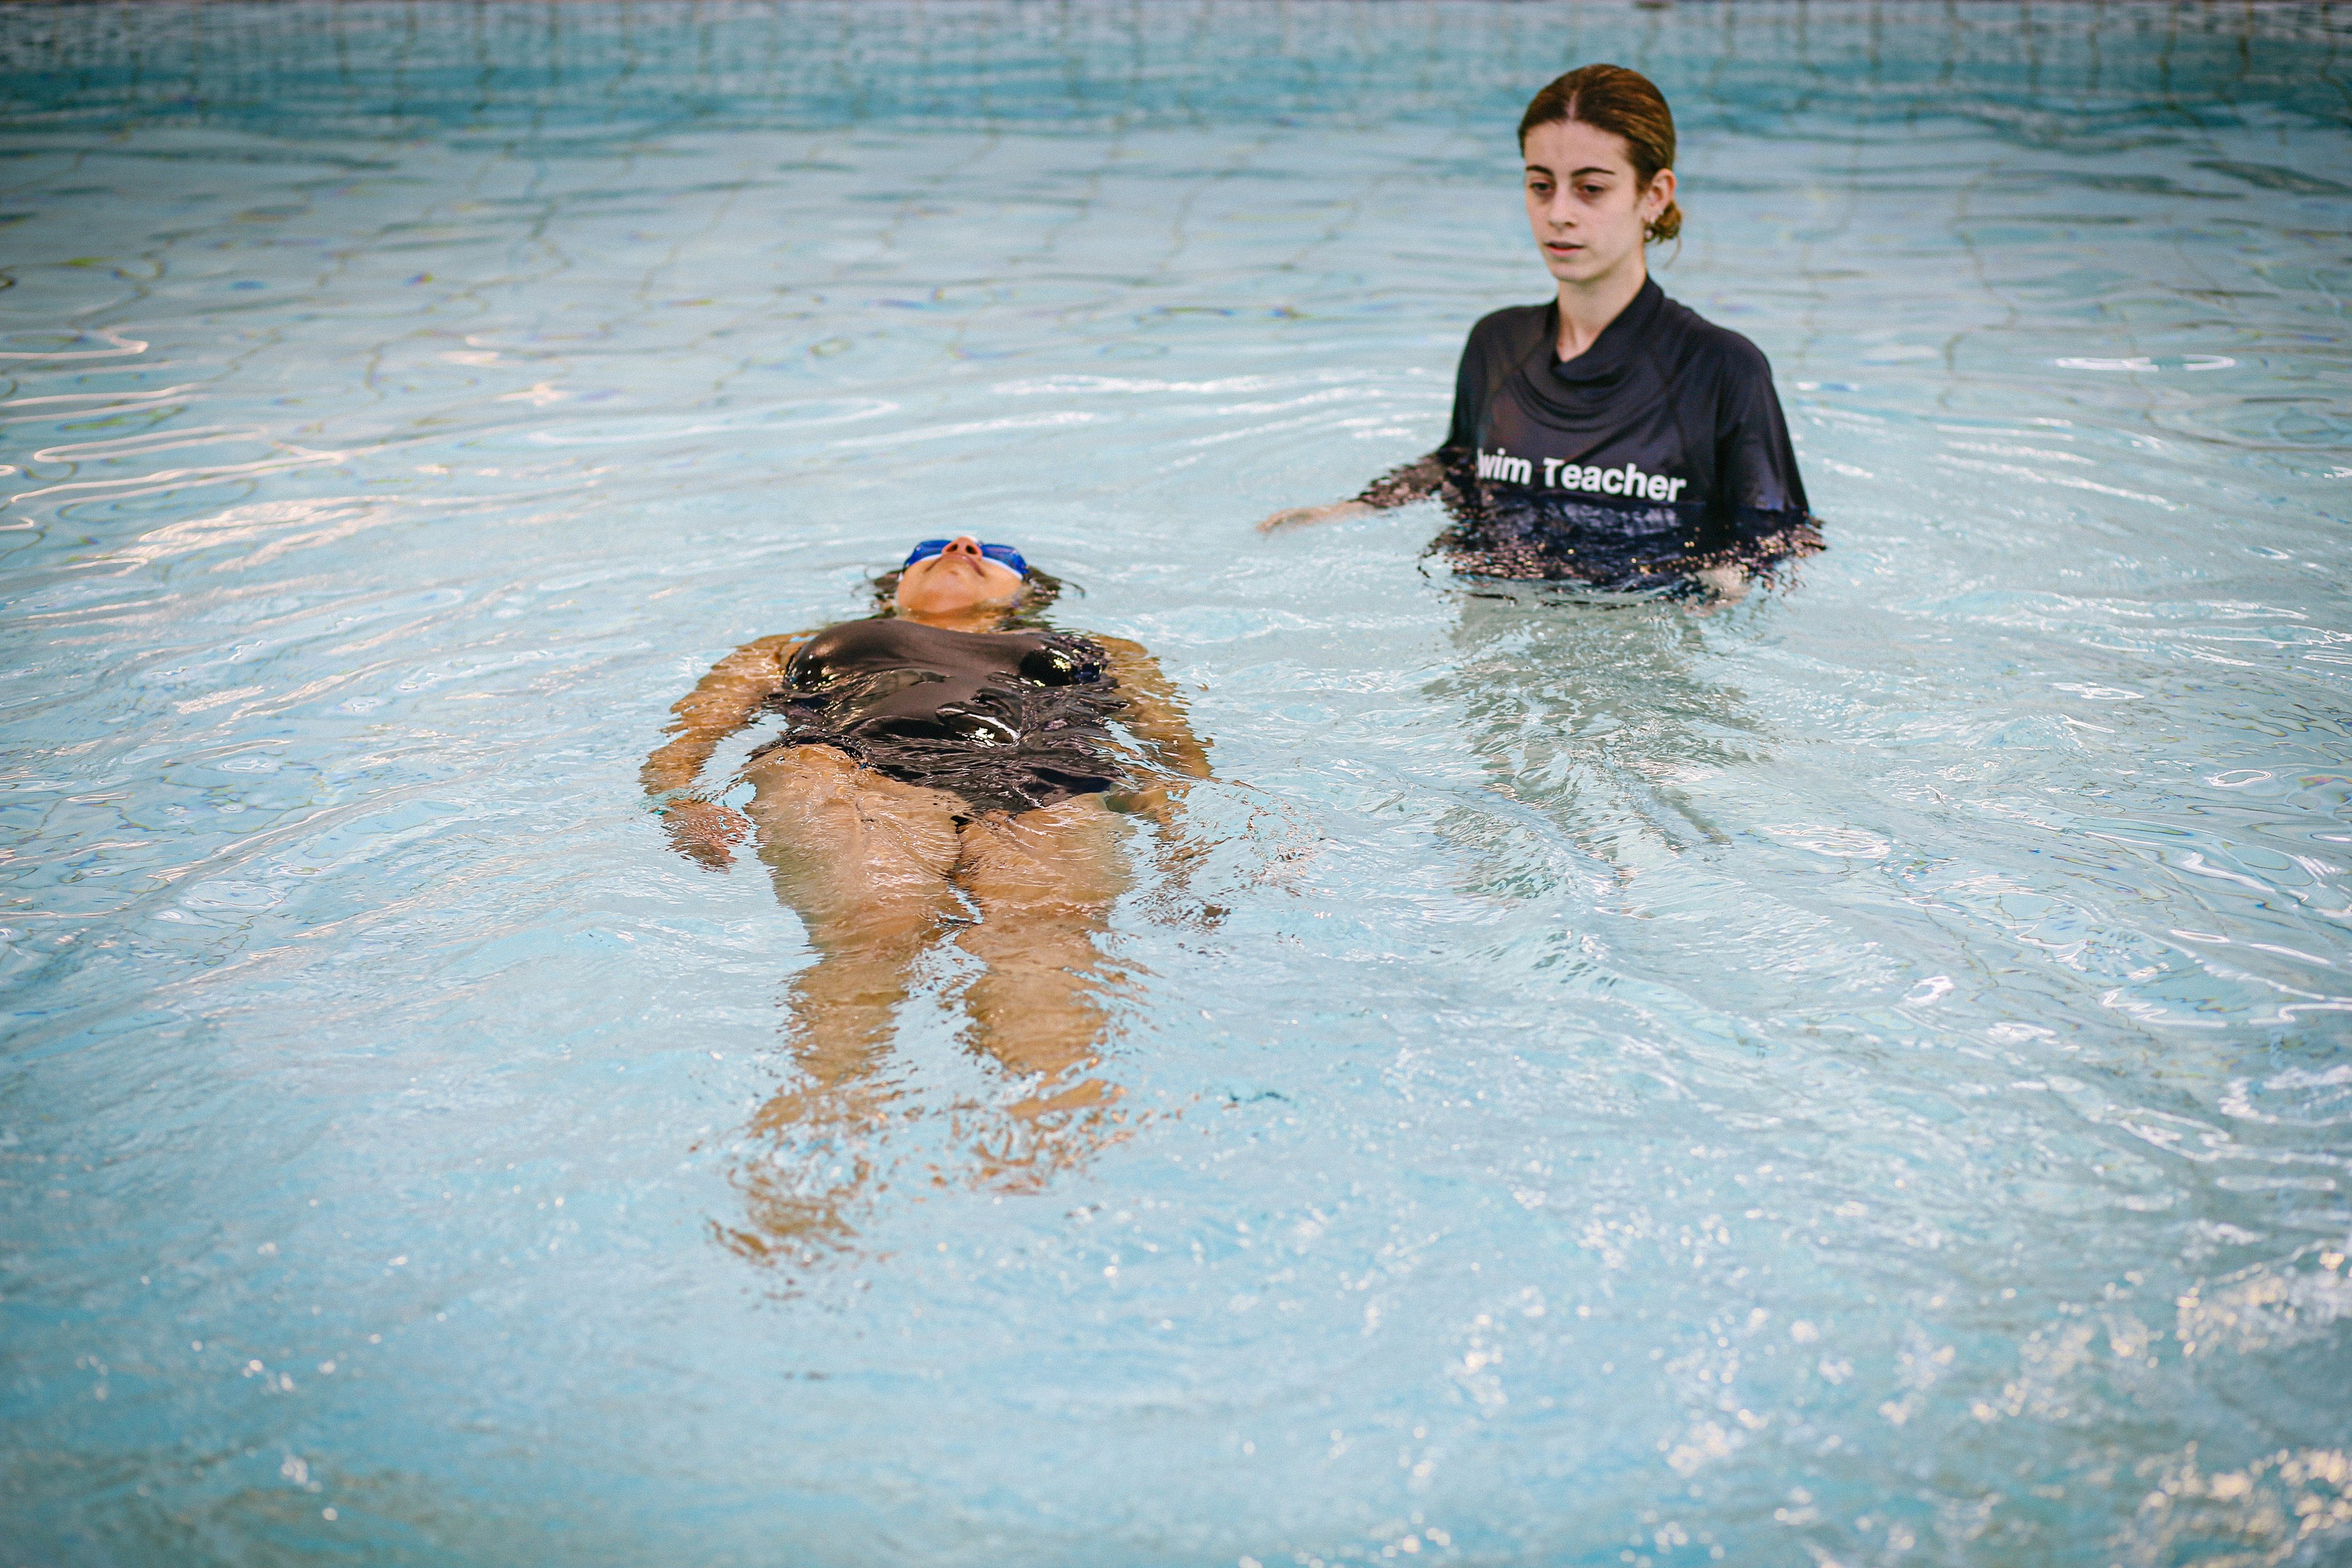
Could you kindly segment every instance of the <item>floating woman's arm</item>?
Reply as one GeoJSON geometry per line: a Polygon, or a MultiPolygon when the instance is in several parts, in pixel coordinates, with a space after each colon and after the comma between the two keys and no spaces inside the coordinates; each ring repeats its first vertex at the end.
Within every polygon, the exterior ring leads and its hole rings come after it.
{"type": "Polygon", "coordinates": [[[1121,721],[1127,729],[1151,750],[1155,762],[1171,771],[1198,779],[1211,776],[1205,744],[1192,731],[1181,699],[1155,660],[1140,645],[1122,638],[1102,637],[1097,639],[1108,653],[1110,670],[1129,701],[1121,721]]]}
{"type": "Polygon", "coordinates": [[[728,846],[741,837],[748,827],[740,815],[718,803],[686,795],[720,741],[741,727],[764,700],[782,684],[784,665],[805,636],[767,637],[740,647],[719,660],[687,696],[674,705],[670,738],[648,755],[639,773],[643,789],[662,807],[674,847],[712,868],[725,868],[730,858],[728,846]]]}
{"type": "Polygon", "coordinates": [[[1108,654],[1110,669],[1129,702],[1121,722],[1152,754],[1152,760],[1177,776],[1151,782],[1147,787],[1117,796],[1117,809],[1146,816],[1159,827],[1159,860],[1167,878],[1167,894],[1188,899],[1191,875],[1202,864],[1207,847],[1184,835],[1180,808],[1192,781],[1211,777],[1206,744],[1192,731],[1181,699],[1155,659],[1141,646],[1123,638],[1097,638],[1108,654]]]}
{"type": "Polygon", "coordinates": [[[1446,479],[1444,447],[1395,468],[1373,481],[1353,499],[1334,503],[1287,509],[1268,516],[1255,526],[1262,532],[1323,522],[1342,521],[1402,506],[1438,492],[1446,479]]]}

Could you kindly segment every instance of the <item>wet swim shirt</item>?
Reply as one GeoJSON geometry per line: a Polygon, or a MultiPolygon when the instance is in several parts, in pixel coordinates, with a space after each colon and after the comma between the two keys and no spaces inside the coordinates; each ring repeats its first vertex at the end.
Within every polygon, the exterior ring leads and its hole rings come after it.
{"type": "Polygon", "coordinates": [[[1614,585],[1636,585],[1727,560],[1757,560],[1817,545],[1795,457],[1765,356],[1742,335],[1703,320],[1650,281],[1576,360],[1558,361],[1558,303],[1507,309],[1484,318],[1471,332],[1459,365],[1451,433],[1439,457],[1454,523],[1435,544],[1461,571],[1514,578],[1571,578],[1614,585]]]}

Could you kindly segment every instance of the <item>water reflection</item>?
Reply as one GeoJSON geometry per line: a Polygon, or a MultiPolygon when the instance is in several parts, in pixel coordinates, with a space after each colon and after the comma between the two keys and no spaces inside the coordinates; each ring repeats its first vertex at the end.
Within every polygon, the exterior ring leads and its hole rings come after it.
{"type": "Polygon", "coordinates": [[[2095,1562],[2332,1561],[2346,1550],[2347,1199],[2344,410],[2340,194],[2342,8],[1163,6],[467,7],[12,6],[0,14],[17,115],[5,372],[7,507],[9,983],[7,1519],[22,1559],[215,1563],[333,1558],[514,1563],[805,1556],[1042,1560],[1404,1561],[1419,1561],[2095,1562]],[[928,934],[887,1040],[820,1075],[772,1066],[802,931],[752,851],[724,879],[671,858],[621,777],[690,674],[671,650],[811,622],[877,515],[1020,520],[1097,577],[1095,611],[1210,678],[1231,784],[1192,792],[1224,923],[1206,940],[1152,923],[1145,829],[1085,987],[1119,1041],[1066,1074],[1125,1097],[1020,1120],[1041,1086],[974,1043],[966,906],[928,934]],[[1770,351],[1833,543],[1795,596],[1721,610],[1486,599],[1406,580],[1410,545],[1367,528],[1305,606],[1296,557],[1241,539],[1240,521],[1421,449],[1470,319],[1529,293],[1489,160],[1541,67],[1628,62],[1674,87],[1704,192],[1671,291],[1770,351]],[[333,461],[268,445],[53,451],[195,428],[260,429],[333,461]],[[785,1257],[855,1234],[823,1269],[754,1266],[707,1237],[714,1218],[785,1257]]]}
{"type": "MultiPolygon", "coordinates": [[[[1494,793],[1539,808],[1584,852],[1623,875],[1666,856],[1728,840],[1728,834],[1684,787],[1761,753],[1740,692],[1700,672],[1705,639],[1701,615],[1682,599],[1571,593],[1545,584],[1464,581],[1458,620],[1449,637],[1458,657],[1425,690],[1467,721],[1494,793]]],[[[1465,806],[1450,826],[1466,833],[1480,814],[1465,806]]]]}

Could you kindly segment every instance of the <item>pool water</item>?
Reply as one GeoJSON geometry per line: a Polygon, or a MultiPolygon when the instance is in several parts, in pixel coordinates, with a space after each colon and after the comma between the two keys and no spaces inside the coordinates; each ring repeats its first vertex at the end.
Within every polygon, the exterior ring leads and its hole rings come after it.
{"type": "Polygon", "coordinates": [[[0,11],[5,829],[5,1070],[0,1070],[0,1563],[16,1563],[819,1564],[2325,1564],[2352,1554],[2352,828],[2347,16],[2323,7],[1259,5],[14,5],[0,11]],[[929,963],[887,1068],[898,1120],[867,1141],[760,1133],[755,1109],[796,1081],[782,1003],[809,951],[755,861],[711,873],[671,852],[635,780],[675,698],[737,642],[848,616],[908,540],[970,528],[1079,584],[1059,623],[1147,643],[1182,689],[1219,773],[1190,805],[1205,854],[1181,878],[1146,843],[1105,942],[1116,1113],[1049,1150],[1005,1142],[1022,1083],[959,1046],[960,957],[929,963]],[[1829,550],[1733,605],[1479,585],[1423,560],[1434,508],[1265,539],[1254,519],[1350,490],[1438,438],[1466,326],[1549,288],[1520,216],[1510,131],[1536,85],[1594,58],[1651,72],[1679,112],[1686,238],[1657,255],[1666,289],[1770,354],[1829,550]],[[840,1244],[747,1248],[761,1185],[819,1189],[866,1173],[840,1244]]]}

